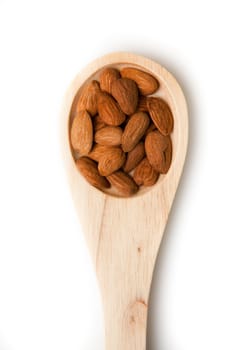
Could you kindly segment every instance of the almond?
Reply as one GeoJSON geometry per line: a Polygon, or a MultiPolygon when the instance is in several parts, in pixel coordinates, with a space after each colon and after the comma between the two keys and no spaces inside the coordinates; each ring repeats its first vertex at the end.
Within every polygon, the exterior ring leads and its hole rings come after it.
{"type": "Polygon", "coordinates": [[[97,96],[100,91],[99,83],[95,80],[91,81],[91,82],[84,86],[79,97],[78,98],[77,107],[77,111],[87,110],[90,114],[92,116],[96,115],[97,113],[97,96]]]}
{"type": "Polygon", "coordinates": [[[101,71],[99,79],[100,81],[100,86],[101,90],[109,93],[110,94],[111,94],[113,81],[114,82],[121,77],[119,72],[117,69],[111,68],[106,68],[101,71]]]}
{"type": "Polygon", "coordinates": [[[138,100],[138,104],[137,109],[138,111],[147,112],[148,112],[147,101],[147,97],[142,95],[141,95],[138,100]]]}
{"type": "Polygon", "coordinates": [[[143,136],[150,123],[150,119],[148,115],[146,113],[142,112],[138,112],[131,116],[124,130],[122,137],[122,147],[125,152],[128,152],[132,150],[137,144],[143,136]]]}
{"type": "Polygon", "coordinates": [[[114,149],[117,147],[103,146],[105,145],[95,144],[91,151],[87,156],[95,161],[99,162],[100,158],[108,152],[111,152],[113,148],[114,149]]]}
{"type": "Polygon", "coordinates": [[[73,149],[79,153],[79,155],[85,155],[89,153],[92,147],[93,141],[93,127],[91,118],[88,112],[86,111],[79,111],[73,120],[71,128],[70,138],[73,149]]]}
{"type": "Polygon", "coordinates": [[[137,184],[138,185],[150,186],[154,185],[157,181],[159,176],[159,173],[153,169],[153,168],[146,157],[139,163],[140,164],[136,167],[135,171],[133,175],[134,180],[137,184]]]}
{"type": "Polygon", "coordinates": [[[93,120],[93,124],[95,132],[101,129],[106,126],[107,126],[103,121],[99,115],[98,115],[94,117],[93,120]]]}
{"type": "Polygon", "coordinates": [[[167,173],[170,167],[172,158],[172,145],[170,136],[165,136],[161,134],[157,131],[154,131],[149,133],[146,137],[145,142],[145,149],[147,157],[149,162],[156,171],[163,174],[167,173]]]}
{"type": "Polygon", "coordinates": [[[130,115],[134,113],[136,111],[138,102],[138,89],[136,84],[133,80],[126,78],[122,78],[113,82],[112,87],[112,95],[118,103],[121,109],[125,114],[130,115]]]}
{"type": "Polygon", "coordinates": [[[107,177],[108,180],[111,184],[113,186],[118,190],[119,194],[126,197],[130,196],[134,194],[138,191],[138,186],[130,176],[122,171],[118,171],[114,173],[107,177]]]}
{"type": "Polygon", "coordinates": [[[123,133],[121,128],[119,127],[105,126],[107,127],[102,128],[95,133],[95,142],[102,145],[111,146],[117,146],[121,144],[122,134],[123,133]]]}
{"type": "Polygon", "coordinates": [[[100,175],[97,168],[97,164],[92,160],[86,157],[80,157],[76,162],[77,167],[82,175],[83,175],[90,184],[99,189],[104,190],[110,187],[110,185],[106,178],[100,175]]]}
{"type": "Polygon", "coordinates": [[[99,159],[98,169],[100,174],[104,176],[107,176],[111,174],[122,167],[125,161],[125,154],[122,150],[122,149],[117,147],[113,148],[113,146],[110,150],[109,148],[108,151],[103,154],[99,159]]]}
{"type": "Polygon", "coordinates": [[[103,93],[98,94],[98,102],[97,100],[98,111],[101,118],[106,124],[113,126],[117,126],[121,124],[125,121],[125,115],[121,110],[119,106],[116,102],[109,94],[105,93],[101,92],[103,93]]]}
{"type": "Polygon", "coordinates": [[[145,151],[144,144],[143,142],[139,142],[127,155],[127,158],[125,164],[123,168],[125,172],[129,173],[131,171],[138,165],[145,155],[145,151]]]}
{"type": "Polygon", "coordinates": [[[164,135],[168,135],[172,132],[173,128],[173,116],[171,111],[168,105],[165,101],[160,98],[150,97],[152,98],[148,98],[147,103],[149,113],[155,125],[160,132],[164,135]]]}
{"type": "Polygon", "coordinates": [[[138,69],[134,68],[130,68],[126,67],[127,68],[123,68],[120,72],[122,77],[131,79],[135,81],[138,87],[141,94],[144,95],[148,95],[152,94],[159,88],[159,84],[157,80],[151,75],[148,73],[138,69]]]}

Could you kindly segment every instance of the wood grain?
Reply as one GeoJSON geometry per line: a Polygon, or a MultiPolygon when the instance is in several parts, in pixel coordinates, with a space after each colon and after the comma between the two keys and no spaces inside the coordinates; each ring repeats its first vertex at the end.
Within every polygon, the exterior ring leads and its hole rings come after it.
{"type": "Polygon", "coordinates": [[[176,80],[167,70],[157,63],[147,58],[127,53],[113,53],[98,59],[87,66],[74,80],[67,92],[64,102],[62,113],[62,137],[63,153],[68,176],[74,201],[96,271],[102,295],[106,334],[106,350],[146,350],[146,331],[149,295],[154,266],[165,227],[182,171],[186,153],[188,138],[188,116],[186,102],[182,91],[176,80]],[[168,103],[173,113],[174,119],[174,130],[172,134],[173,150],[173,157],[171,166],[166,176],[161,176],[154,186],[146,190],[140,190],[138,194],[131,198],[121,198],[106,194],[90,186],[77,170],[71,153],[68,134],[70,109],[75,96],[85,82],[93,78],[98,78],[100,69],[107,66],[120,67],[128,65],[141,68],[156,76],[160,83],[160,89],[156,95],[164,98],[168,103]]]}

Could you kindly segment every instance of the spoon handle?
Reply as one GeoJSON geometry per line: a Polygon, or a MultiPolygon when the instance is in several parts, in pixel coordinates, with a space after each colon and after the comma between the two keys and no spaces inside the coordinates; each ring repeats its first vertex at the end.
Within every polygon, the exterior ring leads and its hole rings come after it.
{"type": "Polygon", "coordinates": [[[96,270],[102,296],[105,320],[106,338],[106,350],[146,350],[146,336],[148,303],[149,295],[155,260],[158,252],[165,224],[165,220],[161,220],[162,214],[158,217],[147,211],[143,210],[143,202],[140,200],[135,206],[131,201],[115,201],[110,198],[104,208],[101,228],[98,234],[98,243],[96,251],[96,270]]]}
{"type": "Polygon", "coordinates": [[[146,350],[146,339],[147,317],[147,313],[148,309],[147,304],[147,300],[141,299],[136,296],[136,291],[131,290],[131,301],[127,298],[119,294],[123,288],[119,283],[115,287],[116,292],[110,295],[108,299],[104,303],[105,322],[106,346],[106,350],[146,350]]]}

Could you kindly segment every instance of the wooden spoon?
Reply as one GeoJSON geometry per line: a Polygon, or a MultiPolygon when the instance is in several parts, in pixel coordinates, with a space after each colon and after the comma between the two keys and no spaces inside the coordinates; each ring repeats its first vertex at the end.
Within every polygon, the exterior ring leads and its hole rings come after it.
{"type": "Polygon", "coordinates": [[[154,266],[163,234],[182,171],[185,159],[188,139],[188,116],[186,102],[182,91],[176,80],[167,70],[157,63],[147,58],[127,53],[112,53],[98,59],[87,66],[74,80],[68,90],[62,112],[63,126],[63,144],[64,156],[71,187],[72,194],[95,267],[101,291],[105,320],[106,350],[145,350],[148,306],[148,301],[154,266]],[[131,198],[122,198],[106,194],[89,185],[76,168],[70,148],[68,131],[69,127],[69,115],[73,99],[77,92],[87,80],[98,78],[99,70],[106,66],[121,67],[126,65],[141,68],[156,76],[160,83],[160,88],[156,95],[164,98],[170,105],[174,118],[174,130],[172,134],[173,150],[173,157],[171,166],[168,173],[164,176],[160,176],[159,180],[153,187],[139,191],[139,194],[131,198]]]}

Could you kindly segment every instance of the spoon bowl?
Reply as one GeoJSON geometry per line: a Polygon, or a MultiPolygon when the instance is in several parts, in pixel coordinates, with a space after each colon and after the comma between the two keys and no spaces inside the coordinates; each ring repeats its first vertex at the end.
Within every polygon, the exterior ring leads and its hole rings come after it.
{"type": "Polygon", "coordinates": [[[112,53],[95,60],[79,73],[70,86],[65,97],[62,113],[63,147],[64,158],[73,198],[95,268],[102,296],[105,323],[106,345],[106,350],[146,350],[146,335],[149,293],[157,255],[172,204],[182,172],[186,154],[188,139],[188,115],[186,102],[182,91],[176,80],[167,70],[157,63],[147,58],[129,53],[112,53]],[[71,150],[69,141],[70,115],[71,105],[77,93],[77,98],[82,87],[87,81],[98,78],[100,70],[108,66],[119,68],[125,66],[136,67],[146,71],[157,77],[160,83],[160,88],[156,94],[167,101],[172,111],[174,119],[174,129],[171,135],[173,147],[173,156],[171,166],[167,174],[161,176],[155,186],[140,189],[137,195],[130,198],[121,198],[111,192],[104,193],[88,184],[81,174],[77,170],[71,150]]]}

